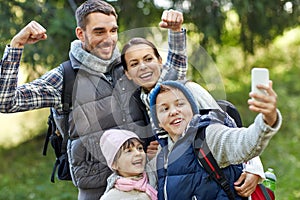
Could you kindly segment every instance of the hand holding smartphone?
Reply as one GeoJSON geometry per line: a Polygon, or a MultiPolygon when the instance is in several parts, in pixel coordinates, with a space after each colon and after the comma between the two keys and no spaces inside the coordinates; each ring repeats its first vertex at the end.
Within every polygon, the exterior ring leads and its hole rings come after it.
{"type": "Polygon", "coordinates": [[[260,94],[266,94],[266,92],[265,90],[261,90],[256,87],[260,84],[268,86],[269,84],[269,73],[268,69],[264,68],[253,68],[251,72],[251,91],[260,94]]]}

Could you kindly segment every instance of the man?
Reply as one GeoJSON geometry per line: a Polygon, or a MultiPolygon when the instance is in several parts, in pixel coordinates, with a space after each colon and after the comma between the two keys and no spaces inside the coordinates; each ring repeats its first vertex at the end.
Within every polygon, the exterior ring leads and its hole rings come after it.
{"type": "MultiPolygon", "coordinates": [[[[74,106],[69,120],[70,124],[69,133],[72,139],[68,145],[68,152],[73,183],[79,188],[78,199],[99,199],[106,187],[106,178],[112,173],[102,161],[103,157],[99,156],[98,152],[94,152],[94,146],[98,147],[99,137],[102,131],[111,128],[124,128],[142,134],[138,136],[142,138],[149,144],[154,138],[149,128],[148,123],[135,101],[127,101],[131,95],[132,87],[124,75],[122,65],[111,65],[120,55],[116,45],[118,38],[117,14],[112,6],[104,1],[96,0],[88,0],[79,7],[76,12],[77,25],[76,30],[76,35],[79,40],[72,42],[69,54],[73,69],[79,69],[76,78],[73,94],[74,106]],[[137,112],[129,111],[129,103],[137,112]],[[101,102],[101,108],[95,102],[101,102]]],[[[49,107],[55,107],[55,115],[59,119],[62,109],[61,101],[63,74],[61,66],[55,68],[32,82],[17,86],[18,70],[23,49],[26,44],[32,44],[47,38],[46,31],[39,23],[32,21],[13,37],[9,46],[7,46],[1,62],[0,87],[0,111],[4,113],[11,113],[49,107]]],[[[161,27],[170,29],[170,41],[177,45],[171,45],[176,49],[172,52],[182,52],[183,45],[178,45],[179,41],[185,44],[185,30],[173,32],[182,26],[183,18],[182,13],[172,10],[163,12],[161,27]]],[[[178,64],[178,60],[172,61],[172,56],[167,61],[182,68],[178,72],[178,77],[185,77],[186,69],[186,60],[183,54],[182,63],[178,64]]]]}

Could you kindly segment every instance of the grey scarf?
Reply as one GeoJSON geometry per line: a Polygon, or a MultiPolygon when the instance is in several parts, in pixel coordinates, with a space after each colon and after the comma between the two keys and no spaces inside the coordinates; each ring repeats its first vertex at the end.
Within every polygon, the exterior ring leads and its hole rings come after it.
{"type": "Polygon", "coordinates": [[[81,63],[80,69],[84,68],[88,71],[93,73],[105,73],[109,71],[110,71],[110,64],[116,59],[120,57],[120,52],[116,45],[116,47],[110,60],[103,60],[89,53],[82,48],[82,44],[80,40],[74,40],[71,44],[70,54],[70,58],[74,58],[81,63]]]}

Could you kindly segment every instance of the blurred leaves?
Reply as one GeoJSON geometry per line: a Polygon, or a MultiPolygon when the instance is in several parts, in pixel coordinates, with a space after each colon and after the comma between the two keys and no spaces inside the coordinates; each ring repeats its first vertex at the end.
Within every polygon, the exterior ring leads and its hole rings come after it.
{"type": "Polygon", "coordinates": [[[196,31],[204,33],[204,38],[202,44],[205,48],[208,48],[215,43],[220,44],[223,42],[221,38],[222,34],[227,31],[225,24],[228,19],[227,16],[228,11],[233,10],[238,14],[238,24],[240,25],[241,29],[238,40],[242,46],[244,51],[253,54],[256,47],[259,47],[270,44],[272,40],[283,33],[283,31],[289,28],[296,27],[300,22],[300,0],[275,0],[270,2],[269,0],[246,0],[242,1],[236,0],[204,0],[200,1],[194,0],[174,0],[174,6],[182,9],[185,13],[185,21],[195,24],[197,28],[196,31]]]}
{"type": "MultiPolygon", "coordinates": [[[[266,46],[277,36],[282,34],[284,30],[295,27],[300,21],[300,0],[276,0],[271,2],[267,0],[247,0],[243,1],[231,0],[203,0],[199,1],[193,0],[168,0],[170,6],[166,8],[159,7],[153,0],[133,0],[129,1],[123,0],[111,0],[110,2],[117,10],[119,17],[120,32],[142,27],[157,27],[159,21],[163,10],[171,8],[181,10],[184,14],[185,22],[190,34],[196,33],[200,36],[195,42],[201,44],[211,55],[215,60],[217,51],[214,46],[229,43],[237,45],[241,45],[245,54],[254,52],[257,47],[266,46]],[[225,24],[233,18],[227,13],[236,13],[235,32],[229,40],[224,34],[228,36],[229,27],[225,24]]],[[[32,20],[35,20],[42,24],[47,30],[48,36],[48,40],[40,42],[34,45],[29,45],[24,52],[23,61],[29,65],[29,69],[36,72],[36,66],[41,66],[47,70],[55,67],[64,60],[68,59],[68,52],[71,40],[76,39],[74,30],[76,26],[74,15],[74,5],[79,5],[83,0],[19,0],[15,1],[1,1],[0,6],[1,11],[0,16],[3,19],[0,25],[0,50],[3,50],[5,45],[9,43],[10,39],[23,27],[32,20]]]]}
{"type": "MultiPolygon", "coordinates": [[[[26,51],[24,51],[23,62],[29,66],[28,68],[29,72],[37,72],[38,65],[47,70],[54,67],[55,67],[64,60],[68,59],[68,51],[71,41],[76,38],[74,30],[75,24],[74,14],[67,1],[61,0],[21,0],[17,1],[1,1],[0,5],[2,22],[0,26],[1,42],[0,40],[1,50],[4,49],[5,45],[9,43],[11,38],[27,24],[33,20],[37,21],[47,29],[48,40],[40,42],[33,45],[26,45],[26,51]]],[[[35,75],[39,76],[40,74],[35,75]]]]}
{"type": "Polygon", "coordinates": [[[299,25],[300,21],[299,14],[300,16],[300,1],[298,0],[286,1],[288,0],[276,0],[271,2],[268,0],[259,0],[261,1],[249,0],[240,1],[238,0],[232,0],[233,7],[239,15],[241,26],[242,24],[240,38],[242,43],[245,50],[251,53],[255,53],[254,52],[255,45],[263,46],[269,44],[273,39],[282,34],[285,29],[299,25]]]}

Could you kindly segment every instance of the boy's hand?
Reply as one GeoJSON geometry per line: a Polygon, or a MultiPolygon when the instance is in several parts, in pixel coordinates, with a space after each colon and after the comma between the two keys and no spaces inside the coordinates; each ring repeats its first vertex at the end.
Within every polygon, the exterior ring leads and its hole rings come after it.
{"type": "Polygon", "coordinates": [[[160,27],[165,28],[171,29],[172,31],[179,32],[181,31],[181,27],[183,22],[183,14],[181,12],[170,9],[171,10],[165,10],[162,15],[161,20],[161,22],[159,24],[160,27]]]}
{"type": "Polygon", "coordinates": [[[32,44],[38,42],[38,41],[47,39],[46,30],[45,28],[38,23],[34,21],[32,21],[24,27],[17,35],[15,35],[11,41],[10,46],[16,48],[24,48],[24,45],[27,44],[32,44]]]}
{"type": "Polygon", "coordinates": [[[150,160],[155,157],[158,150],[159,143],[156,141],[152,141],[147,148],[147,156],[149,159],[150,160]]]}
{"type": "Polygon", "coordinates": [[[239,195],[243,197],[249,197],[255,190],[258,183],[260,179],[261,178],[257,175],[246,172],[243,172],[240,177],[234,184],[235,185],[234,187],[238,194],[239,195]]]}
{"type": "Polygon", "coordinates": [[[249,96],[256,99],[257,100],[251,99],[248,100],[249,108],[251,111],[258,112],[263,114],[263,118],[266,124],[267,124],[272,127],[273,126],[274,126],[277,120],[277,112],[276,107],[277,99],[277,95],[273,89],[272,88],[272,81],[270,81],[268,86],[262,85],[258,85],[257,87],[266,91],[267,94],[259,94],[250,92],[249,96]]]}

